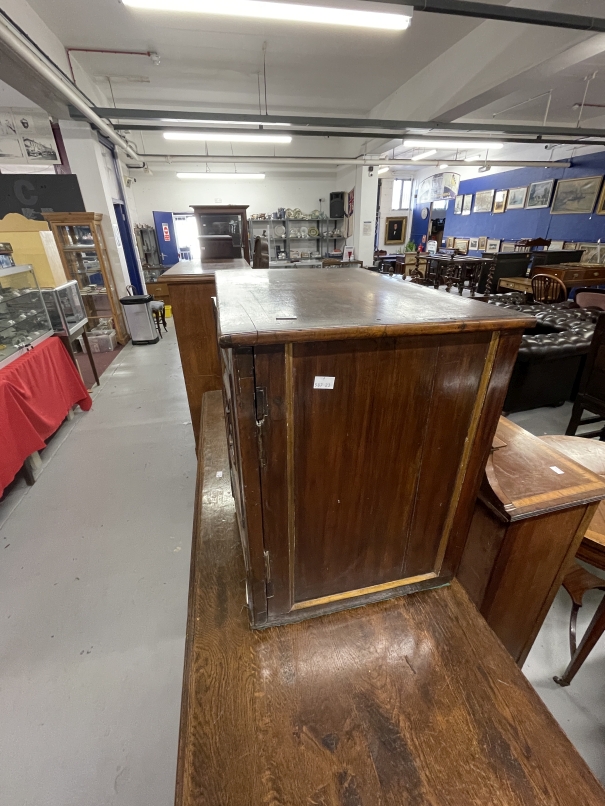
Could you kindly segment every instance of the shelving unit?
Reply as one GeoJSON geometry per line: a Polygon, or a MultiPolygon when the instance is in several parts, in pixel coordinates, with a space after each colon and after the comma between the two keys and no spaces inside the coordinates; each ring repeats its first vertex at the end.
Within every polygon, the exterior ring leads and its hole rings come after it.
{"type": "Polygon", "coordinates": [[[97,213],[48,213],[43,215],[51,226],[67,277],[71,280],[76,280],[85,306],[87,319],[94,326],[104,319],[111,319],[119,344],[125,344],[129,338],[117,292],[112,267],[109,260],[101,224],[103,216],[97,213]]]}
{"type": "Polygon", "coordinates": [[[287,218],[285,219],[250,219],[249,224],[252,245],[256,236],[262,236],[265,232],[268,240],[271,265],[282,265],[282,260],[278,260],[278,249],[286,254],[285,263],[292,260],[292,250],[300,253],[309,252],[309,258],[299,258],[300,264],[308,266],[330,256],[330,252],[340,249],[344,255],[346,239],[343,233],[345,218],[314,218],[287,218]],[[313,228],[317,229],[317,235],[296,236],[291,234],[301,231],[303,227],[308,230],[313,228]],[[281,227],[285,229],[284,235],[276,235],[276,229],[281,227]],[[335,236],[327,234],[338,230],[341,235],[335,236]]]}

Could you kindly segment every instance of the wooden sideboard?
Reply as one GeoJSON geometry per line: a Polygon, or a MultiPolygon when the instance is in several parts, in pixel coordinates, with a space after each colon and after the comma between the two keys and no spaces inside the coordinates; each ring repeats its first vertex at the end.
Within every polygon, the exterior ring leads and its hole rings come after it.
{"type": "Polygon", "coordinates": [[[456,571],[523,330],[535,322],[528,315],[442,294],[360,269],[217,271],[218,330],[223,362],[233,485],[247,566],[250,615],[254,627],[283,623],[447,583],[456,571]]]}
{"type": "Polygon", "coordinates": [[[221,370],[216,341],[216,324],[212,298],[216,295],[215,284],[215,272],[219,270],[244,269],[249,268],[248,262],[241,257],[219,261],[180,261],[161,275],[160,283],[167,288],[173,315],[194,433],[196,446],[198,442],[202,396],[207,391],[222,389],[221,370]]]}
{"type": "Polygon", "coordinates": [[[552,265],[540,265],[531,269],[530,276],[532,277],[537,274],[548,274],[557,277],[564,282],[567,287],[586,285],[586,286],[604,284],[605,282],[605,265],[599,264],[573,263],[563,263],[552,265]]]}
{"type": "Polygon", "coordinates": [[[605,499],[605,480],[565,456],[505,418],[500,418],[496,438],[486,469],[458,575],[459,579],[488,623],[519,665],[523,665],[564,577],[568,565],[572,562],[601,499],[605,499]]]}
{"type": "Polygon", "coordinates": [[[230,487],[221,395],[217,391],[205,395],[195,514],[175,806],[478,806],[604,806],[605,793],[538,696],[458,584],[270,630],[251,631],[242,605],[246,575],[238,542],[236,516],[230,487]]]}

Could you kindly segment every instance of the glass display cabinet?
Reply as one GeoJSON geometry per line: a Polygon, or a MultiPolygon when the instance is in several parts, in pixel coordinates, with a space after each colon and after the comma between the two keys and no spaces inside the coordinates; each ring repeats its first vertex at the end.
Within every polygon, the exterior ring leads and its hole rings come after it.
{"type": "Polygon", "coordinates": [[[77,281],[73,280],[56,288],[47,288],[41,290],[54,332],[61,335],[72,336],[83,329],[88,322],[84,305],[77,281]]]}
{"type": "Polygon", "coordinates": [[[202,253],[202,263],[205,259],[222,258],[243,258],[250,264],[250,250],[247,215],[248,205],[236,205],[192,206],[196,218],[202,253]],[[224,245],[227,238],[231,238],[230,254],[226,254],[224,245]],[[222,253],[214,255],[212,251],[214,247],[222,253]]]}
{"type": "Polygon", "coordinates": [[[93,326],[104,320],[111,319],[120,344],[125,344],[129,338],[117,292],[112,268],[108,256],[101,224],[103,216],[97,213],[48,213],[43,215],[51,226],[67,277],[77,282],[87,317],[93,326]]]}
{"type": "Polygon", "coordinates": [[[28,348],[36,345],[53,334],[53,329],[31,264],[0,269],[0,369],[25,352],[28,348]]]}

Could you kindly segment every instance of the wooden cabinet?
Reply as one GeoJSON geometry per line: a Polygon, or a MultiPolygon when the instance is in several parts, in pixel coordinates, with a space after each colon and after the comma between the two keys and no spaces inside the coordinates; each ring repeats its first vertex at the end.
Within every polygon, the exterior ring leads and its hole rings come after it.
{"type": "Polygon", "coordinates": [[[166,287],[172,309],[196,445],[198,444],[202,399],[204,392],[222,389],[221,371],[216,339],[216,325],[213,302],[215,295],[215,270],[220,269],[225,270],[250,268],[244,259],[231,259],[223,261],[181,261],[161,275],[161,281],[157,285],[166,287]]]}
{"type": "Polygon", "coordinates": [[[605,480],[554,450],[539,439],[503,417],[498,426],[494,448],[488,461],[458,576],[471,598],[494,631],[519,665],[523,664],[560,586],[568,564],[573,560],[600,500],[605,498],[605,480]]]}
{"type": "Polygon", "coordinates": [[[248,592],[252,623],[256,627],[286,622],[447,583],[455,573],[523,329],[534,321],[525,315],[446,295],[359,269],[274,270],[248,272],[217,272],[218,330],[224,365],[224,388],[234,492],[248,572],[248,592]]]}
{"type": "Polygon", "coordinates": [[[170,299],[168,287],[168,283],[161,280],[154,282],[146,282],[146,287],[147,293],[153,295],[154,299],[160,301],[164,302],[164,304],[170,304],[170,299]]]}
{"type": "Polygon", "coordinates": [[[250,264],[250,244],[247,215],[248,205],[192,205],[198,226],[202,259],[204,263],[211,259],[244,259],[250,264]],[[225,241],[228,252],[225,251],[225,241]]]}
{"type": "Polygon", "coordinates": [[[532,278],[536,274],[547,274],[558,277],[568,286],[576,285],[580,282],[590,285],[599,284],[605,280],[605,266],[600,264],[567,263],[558,265],[542,265],[532,268],[531,273],[532,278]]]}
{"type": "Polygon", "coordinates": [[[68,280],[76,280],[85,305],[87,317],[93,327],[105,319],[111,319],[119,344],[125,344],[130,338],[126,327],[113,272],[107,251],[101,223],[103,218],[102,214],[85,212],[81,213],[45,213],[44,217],[50,224],[68,280]]]}

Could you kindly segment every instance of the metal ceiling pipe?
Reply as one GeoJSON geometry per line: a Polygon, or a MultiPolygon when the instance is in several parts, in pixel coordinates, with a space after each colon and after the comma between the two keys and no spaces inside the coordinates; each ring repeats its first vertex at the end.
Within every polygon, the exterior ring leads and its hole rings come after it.
{"type": "MultiPolygon", "coordinates": [[[[449,132],[456,133],[476,134],[489,132],[496,135],[511,134],[553,137],[560,136],[605,138],[605,129],[592,129],[567,126],[544,126],[509,124],[503,122],[493,123],[455,123],[439,121],[421,121],[387,120],[368,118],[336,118],[300,115],[261,115],[260,119],[267,123],[287,123],[298,126],[312,126],[337,129],[383,129],[394,130],[408,134],[418,130],[423,131],[432,130],[433,137],[449,132]]],[[[196,121],[203,120],[224,122],[226,118],[234,123],[258,123],[260,115],[224,112],[216,113],[201,111],[192,112],[188,111],[161,109],[94,107],[93,111],[99,116],[112,120],[165,120],[173,122],[179,119],[186,121],[196,121]]],[[[80,119],[82,115],[73,110],[72,119],[80,119]]]]}
{"type": "Polygon", "coordinates": [[[71,87],[67,80],[53,70],[12,30],[6,20],[0,16],[0,41],[17,56],[36,72],[58,92],[64,97],[69,104],[78,109],[82,116],[117,146],[125,152],[131,159],[140,160],[140,156],[109,124],[94,112],[76,90],[71,87]]]}
{"type": "MultiPolygon", "coordinates": [[[[234,164],[309,165],[363,165],[375,167],[380,166],[438,166],[444,160],[437,160],[383,159],[372,157],[343,158],[335,157],[282,157],[266,156],[200,155],[186,154],[188,155],[144,154],[137,158],[146,162],[162,162],[168,164],[189,164],[193,163],[204,164],[234,164]]],[[[478,160],[474,161],[456,160],[447,160],[448,167],[454,166],[479,167],[487,165],[491,167],[515,167],[566,168],[571,167],[571,163],[567,161],[556,162],[540,161],[492,160],[478,160]]]]}
{"type": "MultiPolygon", "coordinates": [[[[495,5],[467,0],[421,0],[417,2],[410,0],[386,0],[386,2],[396,5],[403,5],[412,6],[416,11],[518,23],[592,32],[605,32],[605,19],[585,16],[511,6],[495,5]]],[[[374,1],[385,2],[385,0],[373,0],[374,1]]]]}

